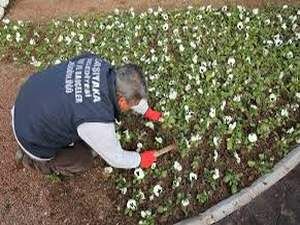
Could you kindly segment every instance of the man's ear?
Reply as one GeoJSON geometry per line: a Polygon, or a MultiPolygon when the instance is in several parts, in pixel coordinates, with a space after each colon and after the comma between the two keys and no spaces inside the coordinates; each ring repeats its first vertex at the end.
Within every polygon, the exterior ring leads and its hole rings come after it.
{"type": "Polygon", "coordinates": [[[129,106],[128,102],[124,96],[120,96],[118,99],[118,103],[119,103],[121,109],[127,109],[129,106]]]}

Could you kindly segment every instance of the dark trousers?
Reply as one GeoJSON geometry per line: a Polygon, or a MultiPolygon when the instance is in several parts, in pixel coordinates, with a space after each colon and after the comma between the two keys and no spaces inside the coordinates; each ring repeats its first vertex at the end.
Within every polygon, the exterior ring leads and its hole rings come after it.
{"type": "Polygon", "coordinates": [[[93,157],[91,148],[83,142],[80,142],[75,144],[75,145],[71,147],[67,147],[60,149],[53,159],[48,161],[41,161],[35,160],[31,158],[24,152],[20,148],[21,153],[19,152],[20,157],[18,161],[23,163],[24,167],[36,169],[44,174],[50,174],[55,173],[68,176],[71,176],[77,173],[85,171],[93,166],[93,157]]]}

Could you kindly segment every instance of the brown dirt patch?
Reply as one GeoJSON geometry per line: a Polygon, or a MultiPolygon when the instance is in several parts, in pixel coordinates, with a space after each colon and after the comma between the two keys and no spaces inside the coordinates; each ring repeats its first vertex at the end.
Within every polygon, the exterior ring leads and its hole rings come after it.
{"type": "Polygon", "coordinates": [[[111,11],[116,8],[123,9],[128,9],[131,7],[139,11],[144,10],[150,7],[155,7],[159,6],[170,9],[179,8],[190,5],[198,6],[199,5],[212,5],[218,7],[225,5],[234,5],[238,4],[250,7],[261,7],[270,3],[275,4],[291,4],[295,5],[300,4],[300,0],[275,0],[271,1],[267,0],[216,0],[176,0],[178,1],[170,0],[98,0],[90,0],[86,1],[78,0],[16,0],[10,4],[8,17],[14,20],[31,20],[37,22],[42,22],[54,18],[67,17],[73,15],[78,15],[95,13],[103,14],[111,11]]]}

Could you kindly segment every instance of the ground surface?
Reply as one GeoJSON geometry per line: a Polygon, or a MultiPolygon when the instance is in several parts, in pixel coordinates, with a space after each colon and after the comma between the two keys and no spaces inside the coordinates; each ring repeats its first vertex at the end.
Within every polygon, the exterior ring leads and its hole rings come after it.
{"type": "MultiPolygon", "coordinates": [[[[17,168],[14,162],[14,150],[16,146],[11,130],[9,110],[13,104],[17,92],[22,82],[33,72],[34,68],[26,66],[19,67],[13,64],[1,64],[0,71],[0,171],[0,225],[23,224],[101,224],[129,224],[131,221],[120,220],[115,209],[109,206],[113,204],[109,194],[112,190],[108,178],[102,175],[104,165],[103,161],[98,162],[93,171],[63,182],[54,182],[34,172],[17,168]]],[[[117,8],[128,8],[132,6],[137,9],[143,9],[159,5],[165,8],[181,7],[192,3],[205,4],[223,5],[225,1],[173,1],[169,0],[163,1],[148,1],[144,0],[134,1],[118,0],[120,1],[98,0],[83,1],[75,0],[16,0],[10,6],[9,17],[13,19],[30,20],[38,22],[69,15],[97,12],[103,13],[117,8]]],[[[239,224],[241,217],[250,224],[276,224],[274,218],[279,217],[278,221],[285,222],[286,215],[292,215],[290,218],[298,218],[293,215],[299,215],[299,165],[297,172],[293,172],[281,186],[275,187],[276,191],[270,191],[270,197],[261,197],[251,206],[247,206],[241,211],[231,217],[225,219],[222,225],[239,224]],[[268,213],[270,203],[277,208],[268,214],[262,214],[262,212],[268,213]],[[297,211],[290,211],[291,207],[297,211]],[[259,217],[265,219],[259,221],[259,217]],[[254,214],[259,215],[253,218],[254,214]]],[[[254,7],[263,5],[267,1],[250,0],[252,1],[230,1],[254,7]]],[[[299,5],[299,1],[278,1],[273,2],[280,3],[285,2],[299,5]]],[[[299,217],[298,222],[289,224],[299,224],[299,217]]]]}
{"type": "Polygon", "coordinates": [[[235,212],[218,223],[213,224],[216,225],[282,225],[296,225],[300,224],[300,165],[299,165],[280,181],[268,190],[259,196],[253,201],[241,209],[235,212]]]}
{"type": "Polygon", "coordinates": [[[105,13],[111,11],[116,8],[123,9],[128,9],[131,7],[138,10],[143,10],[152,7],[160,6],[164,8],[170,8],[172,9],[190,5],[208,5],[210,4],[217,7],[225,5],[233,5],[238,4],[250,7],[261,7],[271,2],[275,4],[300,4],[300,0],[275,0],[271,1],[265,0],[227,0],[229,1],[221,0],[176,0],[178,1],[170,0],[95,0],[84,1],[80,0],[16,0],[11,3],[8,15],[11,19],[30,20],[38,22],[42,21],[46,21],[52,18],[63,17],[74,15],[92,13],[105,13]]]}

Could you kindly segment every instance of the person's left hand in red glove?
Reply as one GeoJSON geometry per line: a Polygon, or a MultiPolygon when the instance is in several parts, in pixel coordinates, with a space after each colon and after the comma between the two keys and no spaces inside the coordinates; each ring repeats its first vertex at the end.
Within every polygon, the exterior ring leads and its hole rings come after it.
{"type": "Polygon", "coordinates": [[[131,107],[131,109],[132,109],[136,112],[143,115],[145,119],[147,119],[151,121],[158,122],[156,121],[161,121],[162,119],[163,114],[160,112],[156,111],[149,107],[149,106],[146,99],[141,99],[138,105],[131,107]]]}
{"type": "Polygon", "coordinates": [[[157,158],[155,154],[156,151],[154,150],[147,150],[141,153],[140,154],[141,159],[140,166],[141,168],[145,169],[151,167],[151,165],[155,162],[157,158]]]}

